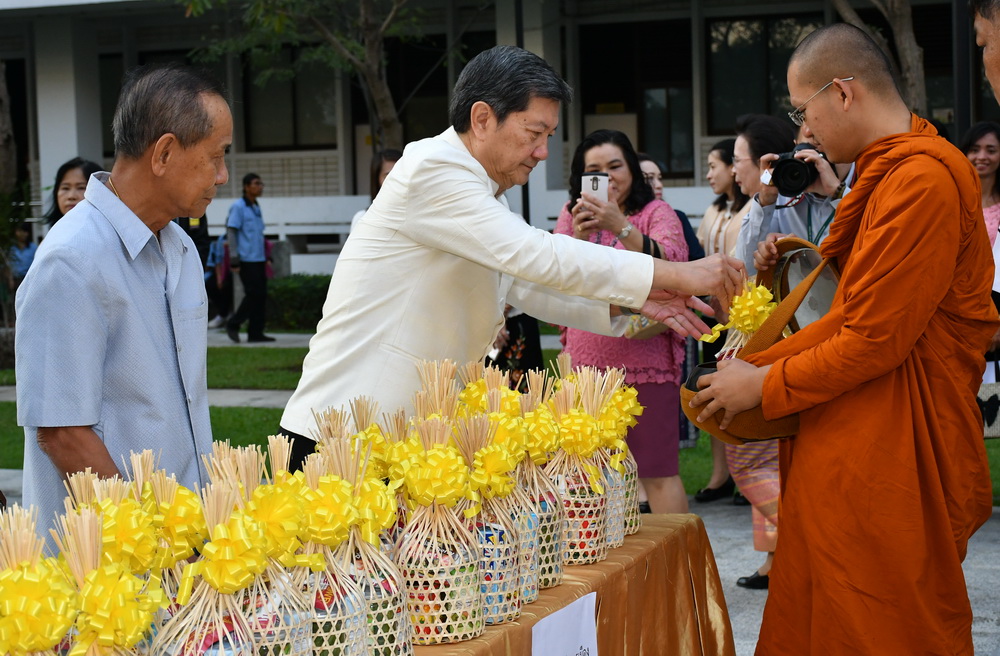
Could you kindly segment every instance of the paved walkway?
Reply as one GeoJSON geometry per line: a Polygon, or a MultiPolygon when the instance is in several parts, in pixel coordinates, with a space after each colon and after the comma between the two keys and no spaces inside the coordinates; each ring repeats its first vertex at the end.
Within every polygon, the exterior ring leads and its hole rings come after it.
{"type": "MultiPolygon", "coordinates": [[[[735,585],[736,578],[750,574],[764,559],[752,549],[750,508],[736,507],[724,501],[700,505],[691,501],[691,511],[701,515],[706,525],[721,577],[734,632],[738,656],[753,656],[767,592],[746,590],[735,585]]],[[[993,517],[971,540],[964,568],[974,615],[973,634],[977,654],[983,656],[1000,656],[1000,508],[995,508],[993,517]]],[[[212,406],[284,407],[291,391],[243,390],[209,390],[209,401],[212,406]]],[[[0,470],[0,485],[12,503],[20,500],[22,474],[20,470],[0,470]]],[[[308,346],[309,334],[274,334],[277,341],[264,345],[273,348],[308,346]]],[[[209,346],[235,346],[222,331],[209,331],[209,346]]],[[[14,387],[0,387],[0,401],[15,401],[14,387]]],[[[542,335],[543,348],[559,348],[558,336],[542,335]]]]}

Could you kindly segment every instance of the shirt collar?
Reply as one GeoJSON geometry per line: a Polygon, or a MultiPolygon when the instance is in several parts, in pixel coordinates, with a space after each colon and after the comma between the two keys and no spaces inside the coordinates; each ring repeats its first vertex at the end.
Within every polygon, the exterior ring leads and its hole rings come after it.
{"type": "Polygon", "coordinates": [[[444,131],[440,136],[444,141],[466,153],[475,163],[474,170],[484,179],[489,181],[492,195],[496,197],[499,193],[499,184],[490,177],[482,165],[472,154],[468,149],[458,133],[453,126],[444,131]]]}
{"type": "Polygon", "coordinates": [[[85,199],[91,203],[105,217],[115,230],[129,255],[130,259],[134,260],[155,235],[143,221],[129,209],[106,184],[111,174],[103,171],[92,174],[85,192],[85,199]]]}

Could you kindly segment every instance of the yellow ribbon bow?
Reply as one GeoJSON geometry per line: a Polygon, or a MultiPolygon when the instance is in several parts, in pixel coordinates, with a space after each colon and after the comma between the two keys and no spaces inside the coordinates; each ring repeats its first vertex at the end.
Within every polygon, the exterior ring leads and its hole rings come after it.
{"type": "Polygon", "coordinates": [[[84,656],[91,648],[94,643],[105,648],[114,647],[128,649],[137,644],[151,628],[155,609],[167,603],[155,577],[151,581],[149,589],[144,590],[146,583],[131,573],[119,562],[102,566],[89,572],[80,591],[80,611],[76,620],[77,637],[67,656],[84,656]]]}
{"type": "Polygon", "coordinates": [[[350,529],[359,522],[359,514],[354,502],[352,486],[345,480],[335,475],[325,475],[320,478],[317,488],[308,490],[305,497],[306,520],[304,533],[307,541],[332,547],[336,547],[348,538],[350,529]]]}
{"type": "Polygon", "coordinates": [[[279,559],[295,553],[301,546],[298,536],[302,530],[303,516],[303,500],[301,495],[293,493],[287,486],[268,484],[256,487],[245,511],[260,523],[264,535],[266,556],[279,559]]]}
{"type": "Polygon", "coordinates": [[[31,652],[49,651],[59,643],[76,619],[79,602],[78,593],[53,558],[40,559],[33,567],[26,561],[15,567],[0,571],[0,653],[22,656],[31,652]]]}
{"type": "Polygon", "coordinates": [[[427,506],[436,503],[450,507],[455,505],[459,500],[467,496],[469,481],[469,469],[464,459],[456,447],[449,445],[438,445],[428,451],[418,454],[412,461],[405,474],[405,485],[410,498],[419,505],[427,506]]]}
{"type": "Polygon", "coordinates": [[[396,522],[398,509],[396,496],[382,480],[375,478],[367,478],[362,482],[360,490],[355,500],[359,516],[359,526],[362,538],[368,542],[376,546],[380,545],[379,535],[382,531],[389,528],[396,522]]]}
{"type": "Polygon", "coordinates": [[[773,294],[763,285],[753,287],[748,282],[744,293],[734,298],[731,305],[728,323],[724,325],[718,324],[712,328],[712,334],[701,336],[700,341],[711,343],[717,340],[722,331],[733,328],[747,335],[751,335],[758,330],[777,305],[773,300],[773,294]]]}
{"type": "Polygon", "coordinates": [[[96,510],[102,514],[102,540],[103,562],[107,564],[122,563],[132,574],[143,575],[152,568],[159,552],[159,545],[154,526],[154,516],[145,511],[133,498],[127,497],[117,504],[107,497],[96,504],[96,510]]]}
{"type": "Polygon", "coordinates": [[[496,427],[493,443],[504,447],[510,456],[514,458],[515,465],[519,463],[525,455],[527,446],[528,438],[527,428],[523,419],[520,415],[512,416],[501,413],[495,412],[488,415],[489,419],[496,427]]]}
{"type": "Polygon", "coordinates": [[[202,559],[186,566],[183,573],[177,600],[178,604],[183,605],[189,601],[195,577],[199,575],[213,588],[222,594],[232,594],[250,585],[256,577],[265,570],[267,563],[265,550],[266,540],[263,529],[258,521],[245,513],[240,511],[233,513],[225,523],[216,525],[212,533],[212,539],[201,548],[202,559]]]}
{"type": "Polygon", "coordinates": [[[533,411],[525,413],[523,418],[527,437],[526,451],[528,455],[536,464],[541,465],[545,464],[553,453],[559,448],[560,438],[558,425],[550,408],[544,405],[540,405],[533,411]]]}
{"type": "Polygon", "coordinates": [[[160,537],[160,547],[154,567],[167,568],[192,556],[195,549],[200,547],[208,537],[208,531],[198,496],[186,487],[178,486],[171,501],[160,503],[153,518],[153,523],[160,537]]]}

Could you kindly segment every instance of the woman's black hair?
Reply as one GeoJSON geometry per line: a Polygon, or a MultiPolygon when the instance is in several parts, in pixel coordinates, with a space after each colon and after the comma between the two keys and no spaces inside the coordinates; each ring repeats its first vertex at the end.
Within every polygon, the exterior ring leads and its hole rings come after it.
{"type": "MultiPolygon", "coordinates": [[[[714,152],[725,165],[732,166],[733,162],[735,142],[735,138],[727,138],[716,143],[710,148],[710,153],[714,152]]],[[[733,201],[732,212],[738,212],[748,202],[749,198],[733,180],[732,185],[733,201]]],[[[729,198],[726,194],[720,194],[713,202],[714,207],[721,211],[726,209],[729,198]]]]}
{"type": "Polygon", "coordinates": [[[379,176],[383,162],[396,162],[400,160],[402,156],[402,151],[395,149],[386,149],[380,151],[373,157],[370,169],[370,193],[372,201],[380,190],[379,176]]]}
{"type": "Polygon", "coordinates": [[[91,161],[76,157],[62,164],[57,171],[53,188],[51,200],[51,206],[49,210],[45,215],[46,222],[51,225],[61,219],[63,214],[59,209],[57,197],[59,187],[63,179],[69,171],[80,168],[84,178],[88,181],[92,174],[103,170],[103,167],[91,161]]]}
{"type": "Polygon", "coordinates": [[[647,204],[655,199],[652,187],[645,181],[636,152],[627,136],[622,132],[615,130],[597,130],[586,136],[576,149],[571,165],[569,184],[571,203],[580,198],[582,177],[585,171],[585,154],[592,148],[609,143],[615,145],[621,150],[626,164],[632,176],[632,185],[624,204],[626,213],[632,214],[641,211],[647,204]]]}
{"type": "MultiPolygon", "coordinates": [[[[960,151],[967,155],[977,141],[988,134],[994,134],[1000,142],[1000,124],[993,121],[982,121],[974,125],[964,134],[959,146],[960,151]]],[[[994,186],[992,191],[994,197],[1000,198],[1000,171],[995,175],[994,186]]]]}

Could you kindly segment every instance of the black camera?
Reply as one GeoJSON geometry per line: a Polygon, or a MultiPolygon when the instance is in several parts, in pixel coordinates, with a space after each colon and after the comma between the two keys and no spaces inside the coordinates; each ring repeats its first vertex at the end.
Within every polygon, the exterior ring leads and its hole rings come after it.
{"type": "MultiPolygon", "coordinates": [[[[794,157],[797,152],[809,149],[815,149],[814,145],[807,143],[797,144],[791,152],[779,154],[778,159],[772,163],[771,182],[781,194],[787,197],[793,197],[802,193],[819,178],[819,174],[815,164],[794,157]]],[[[821,152],[822,157],[826,158],[821,152]]]]}

